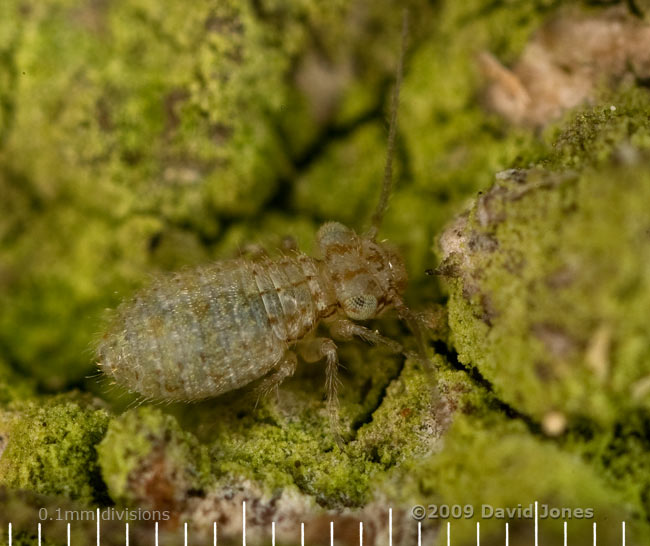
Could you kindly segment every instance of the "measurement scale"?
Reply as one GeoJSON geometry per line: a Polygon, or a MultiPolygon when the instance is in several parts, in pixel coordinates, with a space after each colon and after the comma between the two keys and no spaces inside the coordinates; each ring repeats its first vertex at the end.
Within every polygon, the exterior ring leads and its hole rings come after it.
{"type": "MultiPolygon", "coordinates": [[[[540,546],[539,539],[539,524],[538,501],[535,502],[534,532],[530,542],[530,546],[540,546]]],[[[378,542],[393,546],[392,508],[389,508],[387,513],[388,523],[388,533],[384,541],[378,542]]],[[[247,546],[246,525],[246,500],[242,504],[242,546],[247,546]]],[[[446,546],[453,546],[451,521],[447,521],[445,526],[446,532],[446,546]]],[[[97,508],[96,545],[101,546],[100,508],[97,508]]],[[[183,546],[191,546],[191,541],[188,532],[188,522],[183,522],[183,546]]],[[[335,534],[334,521],[329,521],[329,546],[335,546],[335,534]]],[[[568,530],[568,521],[563,521],[563,546],[570,546],[568,530]]],[[[417,527],[417,546],[422,546],[422,521],[413,522],[417,527]]],[[[272,521],[270,529],[271,545],[276,546],[276,522],[272,521]]],[[[218,546],[218,530],[217,523],[213,521],[212,528],[213,546],[218,546]]],[[[626,521],[621,521],[621,546],[626,546],[626,521]]],[[[37,534],[38,546],[42,546],[43,534],[42,522],[38,522],[37,527],[37,534]]],[[[159,523],[154,521],[154,546],[159,546],[159,523]]],[[[363,521],[359,521],[359,546],[364,546],[364,534],[363,521]]],[[[598,546],[597,537],[597,522],[593,521],[592,527],[593,546],[598,546]]],[[[509,546],[509,522],[505,522],[504,529],[504,545],[509,546]]],[[[305,546],[305,524],[301,521],[300,528],[300,545],[305,546]]],[[[476,521],[476,546],[480,546],[481,542],[480,521],[476,521]]],[[[68,521],[66,525],[67,546],[73,546],[71,542],[71,525],[68,521]]],[[[125,546],[129,546],[129,525],[128,521],[125,525],[124,542],[125,546]]],[[[8,546],[12,546],[13,532],[11,521],[8,525],[8,546]]]]}

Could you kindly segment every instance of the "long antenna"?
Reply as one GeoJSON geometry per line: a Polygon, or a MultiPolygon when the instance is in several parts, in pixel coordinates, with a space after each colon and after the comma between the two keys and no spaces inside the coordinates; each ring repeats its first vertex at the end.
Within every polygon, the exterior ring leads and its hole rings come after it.
{"type": "Polygon", "coordinates": [[[391,191],[392,181],[392,169],[399,102],[399,94],[403,76],[403,67],[406,48],[408,28],[408,10],[405,9],[403,13],[402,25],[401,48],[397,69],[394,89],[392,98],[391,111],[387,149],[387,155],[380,199],[377,207],[373,215],[368,235],[370,239],[374,240],[378,234],[388,202],[391,191]]]}

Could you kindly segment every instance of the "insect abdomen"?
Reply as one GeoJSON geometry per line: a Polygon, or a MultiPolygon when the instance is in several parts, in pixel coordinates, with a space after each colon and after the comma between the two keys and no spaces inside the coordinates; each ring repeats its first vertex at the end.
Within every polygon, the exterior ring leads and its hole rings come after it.
{"type": "Polygon", "coordinates": [[[195,400],[215,396],[243,386],[267,373],[280,359],[290,344],[308,333],[317,323],[320,292],[313,260],[301,256],[273,261],[249,262],[242,259],[222,262],[159,280],[118,310],[113,329],[100,345],[98,352],[104,371],[115,378],[117,382],[149,398],[195,400]]]}

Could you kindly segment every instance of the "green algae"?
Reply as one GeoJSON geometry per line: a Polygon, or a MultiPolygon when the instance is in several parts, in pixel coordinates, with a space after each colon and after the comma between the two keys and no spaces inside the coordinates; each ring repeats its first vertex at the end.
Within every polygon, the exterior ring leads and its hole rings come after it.
{"type": "Polygon", "coordinates": [[[179,505],[184,499],[178,497],[190,490],[200,490],[208,479],[208,462],[206,449],[200,446],[192,435],[183,431],[174,418],[153,407],[144,407],[136,410],[131,410],[112,420],[104,437],[97,446],[98,462],[110,496],[114,501],[131,506],[145,505],[158,509],[179,510],[179,505]]]}
{"type": "Polygon", "coordinates": [[[3,407],[13,400],[21,400],[34,395],[34,381],[30,379],[22,377],[12,369],[13,368],[0,359],[0,403],[3,407]]]}
{"type": "Polygon", "coordinates": [[[0,425],[4,444],[0,461],[0,483],[11,488],[24,489],[47,495],[58,495],[87,502],[105,500],[105,490],[99,475],[95,446],[104,435],[109,419],[107,412],[70,397],[60,396],[45,400],[17,402],[2,410],[0,425]]]}
{"type": "MultiPolygon", "coordinates": [[[[459,416],[446,435],[444,449],[425,458],[407,463],[397,478],[385,485],[391,497],[412,505],[422,505],[428,508],[422,522],[423,527],[439,527],[440,534],[435,544],[446,544],[447,534],[443,506],[460,506],[462,516],[451,518],[452,544],[476,544],[476,521],[481,520],[481,543],[496,544],[504,541],[505,523],[509,522],[510,542],[529,542],[534,535],[534,504],[538,503],[540,541],[560,542],[563,535],[563,521],[567,520],[570,539],[578,543],[590,541],[593,522],[612,521],[618,525],[598,525],[598,540],[615,543],[620,537],[620,521],[634,513],[634,519],[644,517],[622,493],[613,491],[600,472],[579,456],[563,450],[556,445],[533,434],[522,421],[505,419],[500,413],[485,410],[459,416]],[[570,515],[543,517],[545,507],[571,509],[570,515]],[[497,512],[507,508],[520,514],[513,516],[497,512]],[[431,505],[439,507],[436,513],[431,505]]],[[[648,536],[647,524],[630,522],[628,526],[629,537],[648,536]]]]}
{"type": "Polygon", "coordinates": [[[648,493],[650,486],[648,479],[648,428],[650,419],[646,409],[633,409],[621,413],[617,421],[610,427],[598,427],[588,421],[583,421],[571,429],[562,443],[563,447],[589,461],[601,477],[616,488],[629,507],[633,507],[643,517],[649,511],[648,493]]]}
{"type": "Polygon", "coordinates": [[[463,362],[475,365],[505,401],[540,420],[545,413],[555,410],[608,423],[621,407],[645,404],[643,394],[634,394],[648,372],[644,318],[650,295],[647,285],[648,242],[645,203],[650,197],[650,182],[643,164],[634,167],[590,170],[577,177],[530,173],[527,182],[502,183],[486,194],[472,213],[466,229],[469,263],[458,265],[460,272],[448,307],[453,341],[463,362]]]}
{"type": "MultiPolygon", "coordinates": [[[[623,89],[607,96],[602,105],[583,108],[547,132],[548,151],[537,159],[543,169],[503,172],[490,189],[478,196],[467,215],[458,219],[443,236],[441,244],[446,259],[439,270],[448,278],[450,340],[461,361],[475,370],[498,398],[528,418],[538,432],[544,431],[546,418],[559,412],[566,421],[561,430],[545,433],[560,436],[557,447],[574,456],[595,476],[583,480],[609,489],[616,497],[615,504],[639,521],[647,514],[648,476],[644,456],[647,421],[648,341],[643,322],[648,303],[648,222],[646,206],[650,184],[647,174],[648,92],[638,89],[623,89]]],[[[648,532],[642,525],[638,532],[644,537],[648,532]]]]}
{"type": "Polygon", "coordinates": [[[585,107],[567,114],[564,120],[547,130],[546,141],[550,144],[537,160],[547,168],[555,170],[575,169],[609,163],[613,161],[629,162],[634,160],[636,152],[650,149],[650,122],[646,114],[650,108],[650,99],[646,89],[628,85],[622,85],[615,91],[601,90],[598,104],[591,107],[585,107]]]}
{"type": "Polygon", "coordinates": [[[479,79],[476,56],[482,50],[491,51],[508,63],[522,50],[525,41],[553,6],[553,2],[495,3],[488,8],[480,2],[448,2],[441,5],[432,37],[413,53],[404,83],[400,122],[415,193],[429,205],[429,213],[423,221],[430,223],[433,231],[438,232],[468,196],[489,185],[492,173],[519,163],[526,164],[526,156],[539,145],[532,132],[507,127],[502,120],[486,114],[480,105],[479,90],[482,84],[479,79]],[[513,30],[504,34],[504,27],[513,30]]]}
{"type": "Polygon", "coordinates": [[[369,225],[369,217],[378,199],[385,158],[386,137],[384,131],[377,125],[365,124],[354,131],[353,135],[341,142],[334,143],[321,154],[318,161],[298,178],[293,195],[297,207],[305,211],[311,216],[322,221],[334,220],[359,228],[369,225]],[[328,187],[329,192],[323,192],[320,188],[328,187]],[[346,202],[346,207],[342,209],[341,202],[346,202]]]}

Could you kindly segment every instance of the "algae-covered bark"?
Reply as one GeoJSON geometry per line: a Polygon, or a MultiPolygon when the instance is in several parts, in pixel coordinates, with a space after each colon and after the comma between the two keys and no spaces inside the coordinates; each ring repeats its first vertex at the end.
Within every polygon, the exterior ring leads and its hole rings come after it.
{"type": "Polygon", "coordinates": [[[449,311],[452,340],[463,362],[476,366],[503,399],[539,420],[553,410],[607,424],[625,407],[645,406],[650,344],[644,330],[646,309],[650,301],[648,262],[650,246],[646,205],[650,196],[650,183],[645,162],[632,166],[600,167],[597,171],[589,170],[579,175],[539,171],[509,173],[479,199],[462,226],[453,226],[463,234],[453,243],[442,267],[454,279],[449,311]]]}
{"type": "MultiPolygon", "coordinates": [[[[590,540],[592,520],[615,523],[598,527],[601,542],[618,541],[622,518],[637,541],[648,537],[650,343],[643,320],[648,301],[650,98],[641,72],[632,70],[610,91],[598,77],[585,104],[541,132],[515,127],[485,110],[477,54],[487,51],[513,70],[529,39],[549,17],[600,16],[602,7],[574,2],[408,2],[411,19],[395,159],[396,183],[381,234],[401,247],[412,280],[405,299],[431,327],[426,343],[438,376],[433,385],[419,361],[355,343],[339,345],[342,445],[336,443],[327,419],[322,365],[302,364],[275,396],[258,401],[249,388],[198,404],[131,407],[132,397],[94,377],[93,349],[106,324],[106,313],[155,275],[248,251],[249,242],[277,249],[288,234],[310,253],[315,231],[324,220],[338,220],[364,230],[378,196],[386,150],[386,115],[399,46],[401,6],[390,2],[191,2],[51,0],[36,2],[11,0],[0,3],[0,476],[1,534],[13,518],[15,542],[34,543],[38,506],[165,511],[160,532],[180,539],[185,519],[195,540],[211,543],[212,522],[218,522],[221,540],[238,539],[242,501],[248,501],[250,541],[263,541],[276,520],[279,540],[298,543],[301,520],[308,543],[329,543],[329,520],[335,520],[335,535],[343,544],[358,541],[358,519],[364,519],[367,545],[387,541],[387,507],[393,506],[395,543],[416,543],[417,526],[410,513],[412,505],[472,506],[472,517],[451,522],[455,544],[473,544],[482,506],[527,508],[532,503],[595,512],[569,521],[570,537],[590,540]],[[443,280],[423,274],[435,267],[443,280]],[[29,497],[18,489],[53,497],[29,497]]],[[[404,326],[388,317],[370,325],[414,350],[417,344],[404,326]]],[[[421,528],[427,543],[446,543],[445,522],[426,518],[421,528]]],[[[503,519],[484,518],[482,544],[503,543],[503,519]]],[[[510,518],[511,541],[531,537],[533,522],[525,515],[510,518]]],[[[635,26],[644,24],[644,2],[613,2],[635,26]]],[[[542,520],[542,537],[561,541],[561,519],[542,520]]],[[[122,521],[106,522],[107,543],[123,542],[122,521]]],[[[63,540],[63,529],[44,521],[46,540],[63,540]]],[[[133,523],[134,540],[148,540],[153,528],[133,523]]],[[[72,522],[79,541],[95,532],[92,525],[72,522]]]]}
{"type": "Polygon", "coordinates": [[[98,408],[81,397],[71,396],[60,396],[50,399],[12,403],[0,412],[0,428],[2,435],[0,474],[3,485],[16,489],[25,489],[46,495],[61,495],[68,498],[88,502],[107,502],[105,487],[100,477],[95,446],[104,436],[109,418],[107,411],[98,408]]]}

